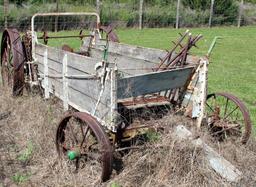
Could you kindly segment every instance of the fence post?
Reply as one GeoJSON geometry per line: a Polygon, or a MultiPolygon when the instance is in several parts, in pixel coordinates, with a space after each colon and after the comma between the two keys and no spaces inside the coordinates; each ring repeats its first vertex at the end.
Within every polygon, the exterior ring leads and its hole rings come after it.
{"type": "Polygon", "coordinates": [[[4,27],[7,28],[8,26],[8,19],[7,21],[8,17],[8,7],[9,3],[8,0],[4,0],[4,8],[3,6],[4,10],[4,18],[5,22],[4,23],[4,27]]]}
{"type": "Polygon", "coordinates": [[[179,17],[180,7],[180,0],[177,1],[177,5],[176,18],[176,29],[180,28],[179,27],[179,19],[180,15],[179,17]]]}
{"type": "Polygon", "coordinates": [[[213,9],[214,7],[214,0],[211,0],[210,14],[209,21],[209,27],[213,26],[212,25],[213,9]]]}
{"type": "MultiPolygon", "coordinates": [[[[58,16],[55,16],[55,32],[59,31],[58,30],[58,16]]],[[[59,12],[59,0],[56,0],[56,12],[59,12]]]]}
{"type": "Polygon", "coordinates": [[[142,29],[143,25],[142,21],[143,17],[143,1],[145,0],[140,0],[140,4],[139,7],[140,5],[139,10],[139,29],[142,29]]]}
{"type": "Polygon", "coordinates": [[[241,21],[243,12],[243,8],[244,0],[241,0],[239,8],[239,12],[238,21],[238,25],[236,26],[240,27],[241,25],[241,21]]]}
{"type": "Polygon", "coordinates": [[[100,16],[100,0],[96,0],[96,11],[100,16]]]}

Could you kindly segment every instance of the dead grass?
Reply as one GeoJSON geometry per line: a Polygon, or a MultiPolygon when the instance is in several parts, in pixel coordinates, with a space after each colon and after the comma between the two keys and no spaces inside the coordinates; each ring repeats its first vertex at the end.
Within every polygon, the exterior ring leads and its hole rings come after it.
{"type": "Polygon", "coordinates": [[[112,184],[124,186],[199,186],[256,186],[256,145],[255,141],[251,139],[246,146],[242,146],[238,143],[224,142],[218,143],[203,130],[199,135],[216,150],[243,172],[243,177],[240,184],[230,184],[209,168],[204,159],[204,155],[201,149],[195,147],[187,142],[177,143],[171,135],[173,127],[179,124],[185,125],[193,130],[193,124],[191,121],[179,116],[169,116],[157,121],[151,121],[151,123],[158,123],[166,127],[158,141],[144,143],[147,148],[131,151],[122,157],[124,168],[118,175],[114,170],[111,180],[103,184],[99,184],[97,172],[88,167],[84,168],[77,173],[74,172],[73,164],[66,161],[59,161],[55,149],[55,134],[58,122],[63,114],[61,104],[54,99],[46,101],[39,96],[23,96],[19,98],[9,97],[5,89],[0,88],[0,114],[6,111],[12,112],[8,118],[0,120],[0,186],[97,186],[115,186],[112,184]]]}

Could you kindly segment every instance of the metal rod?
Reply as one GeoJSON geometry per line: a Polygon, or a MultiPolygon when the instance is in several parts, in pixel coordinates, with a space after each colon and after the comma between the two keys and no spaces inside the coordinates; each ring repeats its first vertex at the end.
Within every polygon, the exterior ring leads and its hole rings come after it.
{"type": "Polygon", "coordinates": [[[96,16],[97,21],[96,28],[99,34],[100,20],[100,18],[98,14],[97,13],[89,12],[81,12],[83,13],[75,12],[65,12],[63,13],[38,13],[33,15],[31,20],[31,24],[32,40],[32,56],[34,60],[35,58],[35,45],[37,38],[35,31],[35,24],[34,26],[35,19],[36,17],[41,16],[45,17],[48,16],[96,16]]]}
{"type": "Polygon", "coordinates": [[[172,50],[168,52],[162,61],[159,65],[157,69],[157,72],[159,70],[164,63],[175,50],[180,44],[189,33],[189,30],[186,30],[186,32],[181,37],[172,50]]]}
{"type": "Polygon", "coordinates": [[[86,37],[91,37],[94,35],[69,35],[65,36],[49,36],[43,37],[45,36],[38,37],[38,39],[49,39],[64,38],[74,38],[81,37],[79,38],[86,37]]]}
{"type": "MultiPolygon", "coordinates": [[[[65,78],[70,79],[80,79],[93,80],[98,79],[100,78],[96,77],[96,75],[65,75],[65,78]]],[[[64,77],[61,75],[45,75],[45,77],[52,78],[61,79],[64,77]]],[[[39,76],[44,76],[44,74],[39,74],[39,76]]]]}

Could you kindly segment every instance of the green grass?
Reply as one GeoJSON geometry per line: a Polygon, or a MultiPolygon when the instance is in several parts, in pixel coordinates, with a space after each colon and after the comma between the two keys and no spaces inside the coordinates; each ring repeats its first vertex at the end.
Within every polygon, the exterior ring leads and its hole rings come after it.
{"type": "MultiPolygon", "coordinates": [[[[256,27],[246,27],[238,28],[234,27],[208,28],[194,28],[189,30],[194,34],[203,34],[204,38],[198,44],[199,49],[194,49],[192,53],[199,55],[205,55],[214,37],[217,36],[223,37],[217,44],[213,51],[212,55],[210,59],[208,89],[209,93],[214,92],[224,92],[222,91],[233,93],[244,101],[249,109],[253,123],[256,125],[256,56],[255,54],[256,48],[255,44],[256,40],[256,27]]],[[[145,29],[141,30],[135,29],[124,29],[116,30],[120,38],[121,42],[131,44],[148,47],[164,49],[170,49],[172,40],[176,40],[179,32],[183,32],[187,29],[176,30],[171,28],[157,28],[153,29],[145,29]]],[[[53,46],[59,46],[62,44],[68,44],[74,48],[79,48],[82,40],[76,39],[68,39],[64,40],[52,40],[48,43],[53,46]]],[[[58,35],[73,34],[79,34],[79,31],[70,32],[59,32],[58,35]]]]}
{"type": "Polygon", "coordinates": [[[17,173],[13,176],[12,177],[13,182],[17,183],[15,184],[20,184],[29,180],[29,178],[31,175],[30,174],[26,174],[18,172],[19,173],[17,173]]]}

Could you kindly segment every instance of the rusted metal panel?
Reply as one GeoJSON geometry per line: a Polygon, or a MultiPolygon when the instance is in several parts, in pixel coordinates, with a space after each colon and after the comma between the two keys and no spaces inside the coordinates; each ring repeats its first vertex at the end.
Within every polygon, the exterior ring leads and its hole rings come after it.
{"type": "Polygon", "coordinates": [[[117,94],[117,98],[120,99],[139,96],[142,95],[154,93],[165,90],[177,88],[184,86],[184,85],[189,77],[194,67],[189,67],[185,68],[182,68],[166,71],[150,73],[142,75],[128,77],[121,79],[118,80],[117,85],[118,89],[117,94]]]}

